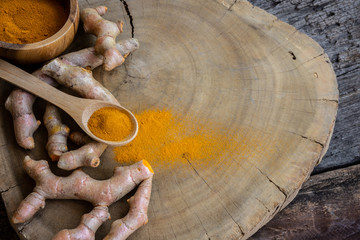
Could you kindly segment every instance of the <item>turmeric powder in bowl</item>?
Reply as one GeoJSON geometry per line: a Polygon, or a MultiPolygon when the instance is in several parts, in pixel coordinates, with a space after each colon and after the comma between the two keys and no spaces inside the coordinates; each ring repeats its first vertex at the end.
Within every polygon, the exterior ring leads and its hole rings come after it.
{"type": "Polygon", "coordinates": [[[38,42],[50,37],[60,30],[65,23],[69,15],[69,10],[65,3],[67,1],[51,0],[0,0],[0,41],[16,44],[25,44],[38,42]]]}
{"type": "Polygon", "coordinates": [[[116,108],[112,107],[104,107],[94,112],[91,116],[88,122],[88,127],[91,132],[96,136],[104,140],[111,141],[122,141],[132,133],[132,124],[131,120],[127,114],[116,108]]]}

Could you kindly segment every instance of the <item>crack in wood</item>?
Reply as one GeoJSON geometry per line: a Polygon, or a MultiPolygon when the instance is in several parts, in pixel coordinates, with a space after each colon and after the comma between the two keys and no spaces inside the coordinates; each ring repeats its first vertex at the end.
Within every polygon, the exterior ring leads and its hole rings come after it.
{"type": "MultiPolygon", "coordinates": [[[[188,158],[184,157],[187,161],[194,171],[203,181],[214,194],[217,194],[206,181],[199,173],[192,164],[188,158]]],[[[236,225],[237,226],[239,230],[243,237],[246,234],[240,225],[233,217],[222,203],[220,201],[220,203],[223,207],[226,212],[230,217],[236,225]]],[[[202,224],[201,220],[199,218],[200,223],[202,224]]],[[[203,226],[205,230],[206,231],[205,227],[203,226]]]]}
{"type": "Polygon", "coordinates": [[[321,143],[317,141],[306,136],[300,135],[298,133],[299,136],[310,141],[320,145],[320,146],[324,148],[324,144],[321,143]]]}
{"type": "Polygon", "coordinates": [[[5,193],[14,188],[20,186],[20,184],[16,184],[16,185],[11,186],[5,189],[0,191],[0,195],[1,194],[5,193]]]}
{"type": "Polygon", "coordinates": [[[297,59],[295,54],[293,54],[295,53],[291,51],[287,52],[291,55],[293,60],[296,60],[297,59]]]}
{"type": "Polygon", "coordinates": [[[20,226],[18,228],[18,232],[24,235],[24,233],[23,233],[27,225],[28,225],[32,222],[34,218],[31,218],[31,219],[24,223],[20,226]]]}
{"type": "Polygon", "coordinates": [[[134,31],[135,31],[133,22],[133,18],[129,9],[129,7],[126,1],[124,0],[120,0],[121,4],[122,3],[129,18],[131,27],[131,35],[133,39],[134,37],[134,31]]]}
{"type": "MultiPolygon", "coordinates": [[[[298,133],[286,130],[286,131],[290,133],[298,136],[302,138],[310,141],[314,143],[318,144],[323,148],[326,146],[322,143],[316,140],[300,134],[298,133]]],[[[332,100],[327,100],[330,101],[332,100]]]]}
{"type": "Polygon", "coordinates": [[[236,4],[238,0],[236,0],[229,6],[228,11],[231,11],[231,8],[236,4]]]}
{"type": "Polygon", "coordinates": [[[194,171],[202,180],[209,188],[212,192],[214,192],[210,185],[208,184],[204,178],[200,175],[196,169],[192,164],[187,157],[184,157],[185,160],[186,158],[186,160],[194,171]]]}
{"type": "Polygon", "coordinates": [[[144,80],[148,80],[150,78],[148,77],[141,77],[133,75],[132,75],[127,72],[127,76],[131,78],[144,80]]]}
{"type": "Polygon", "coordinates": [[[205,232],[205,236],[206,236],[208,240],[212,240],[211,239],[208,234],[209,233],[205,232]]]}
{"type": "MultiPolygon", "coordinates": [[[[201,221],[199,217],[196,213],[197,212],[195,212],[191,210],[191,213],[195,215],[197,219],[203,228],[206,234],[207,234],[207,231],[201,221]]],[[[181,195],[181,196],[185,196],[185,194],[182,190],[179,183],[178,183],[176,179],[175,182],[177,184],[179,191],[180,189],[181,195]]],[[[185,198],[182,197],[182,199],[186,205],[187,209],[191,209],[189,204],[188,203],[185,198]]],[[[189,231],[190,231],[188,227],[186,226],[189,231]]]]}
{"type": "Polygon", "coordinates": [[[237,222],[229,212],[226,208],[227,207],[223,206],[224,208],[224,209],[236,225],[237,226],[239,230],[243,237],[245,234],[245,233],[243,229],[242,228],[238,222],[237,224],[237,222]]]}
{"type": "MultiPolygon", "coordinates": [[[[286,73],[291,72],[298,69],[302,66],[322,56],[326,57],[325,58],[324,61],[328,63],[331,63],[328,60],[328,56],[323,52],[318,55],[311,58],[295,66],[294,68],[288,69],[284,71],[280,71],[279,73],[286,73]]],[[[296,60],[297,58],[293,51],[288,51],[289,54],[291,55],[293,60],[296,60]]],[[[294,33],[297,32],[296,30],[294,33]]]]}
{"type": "Polygon", "coordinates": [[[240,232],[242,235],[243,237],[245,235],[245,231],[242,229],[240,225],[235,222],[236,223],[238,227],[240,232]]]}
{"type": "Polygon", "coordinates": [[[265,205],[263,201],[256,197],[255,198],[263,207],[264,205],[264,208],[268,211],[266,212],[271,212],[271,210],[265,205]]]}
{"type": "Polygon", "coordinates": [[[319,99],[319,101],[332,102],[338,104],[339,102],[339,100],[335,99],[319,99]]]}
{"type": "Polygon", "coordinates": [[[255,166],[254,166],[262,175],[266,177],[268,181],[274,185],[285,197],[286,199],[288,198],[288,194],[286,193],[285,189],[284,189],[273,181],[273,180],[268,177],[270,176],[268,176],[263,172],[262,171],[262,170],[255,166]]]}
{"type": "MultiPolygon", "coordinates": [[[[329,99],[324,98],[320,99],[305,99],[309,101],[313,101],[317,102],[315,101],[322,102],[329,102],[338,104],[339,102],[339,100],[335,99],[329,99]]],[[[303,99],[298,99],[301,100],[303,99]]]]}

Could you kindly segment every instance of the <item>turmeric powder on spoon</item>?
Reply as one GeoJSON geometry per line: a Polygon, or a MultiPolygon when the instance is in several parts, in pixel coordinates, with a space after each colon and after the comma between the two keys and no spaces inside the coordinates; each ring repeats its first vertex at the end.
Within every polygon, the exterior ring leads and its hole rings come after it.
{"type": "Polygon", "coordinates": [[[132,130],[132,123],[130,118],[124,113],[120,110],[116,108],[112,107],[104,107],[94,112],[91,116],[88,122],[88,127],[91,132],[96,136],[102,139],[109,141],[121,141],[131,134],[132,130]]]}

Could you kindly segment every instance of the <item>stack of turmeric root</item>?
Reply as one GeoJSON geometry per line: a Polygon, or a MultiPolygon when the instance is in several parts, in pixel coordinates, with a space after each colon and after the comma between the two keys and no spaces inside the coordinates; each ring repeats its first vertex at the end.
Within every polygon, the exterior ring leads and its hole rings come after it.
{"type": "MultiPolygon", "coordinates": [[[[61,231],[52,239],[94,239],[96,230],[110,217],[108,206],[115,202],[139,185],[135,194],[128,200],[130,207],[128,214],[123,218],[113,222],[109,233],[104,239],[125,239],[136,230],[147,222],[147,211],[151,193],[153,171],[148,162],[144,160],[127,167],[116,167],[112,178],[102,181],[94,180],[79,168],[84,166],[97,167],[100,162],[100,157],[107,147],[105,144],[94,141],[82,133],[78,132],[70,133],[69,127],[62,123],[58,108],[48,103],[44,115],[43,121],[48,131],[48,141],[46,146],[50,159],[57,162],[59,168],[66,170],[75,170],[67,177],[59,177],[54,175],[49,168],[48,162],[44,160],[34,160],[26,156],[23,163],[25,171],[35,180],[36,185],[32,193],[24,199],[12,217],[12,221],[16,224],[25,222],[32,218],[36,212],[45,207],[45,199],[76,199],[89,201],[94,206],[93,210],[83,216],[79,225],[74,229],[61,231]],[[78,150],[68,151],[67,144],[68,137],[77,144],[82,145],[78,150]]],[[[94,8],[86,8],[81,11],[81,19],[83,23],[85,32],[93,34],[97,37],[95,46],[61,56],[51,61],[32,74],[52,86],[63,85],[72,89],[82,97],[109,101],[117,103],[116,98],[93,77],[92,70],[102,65],[107,72],[123,63],[128,55],[139,47],[138,41],[133,38],[116,42],[116,38],[122,31],[122,22],[113,22],[106,20],[102,17],[107,11],[107,7],[101,6],[94,8]]],[[[40,121],[35,118],[32,109],[36,97],[31,94],[20,89],[14,89],[6,100],[5,107],[13,116],[16,140],[20,146],[26,149],[33,149],[35,145],[33,134],[40,125],[40,121]]]]}

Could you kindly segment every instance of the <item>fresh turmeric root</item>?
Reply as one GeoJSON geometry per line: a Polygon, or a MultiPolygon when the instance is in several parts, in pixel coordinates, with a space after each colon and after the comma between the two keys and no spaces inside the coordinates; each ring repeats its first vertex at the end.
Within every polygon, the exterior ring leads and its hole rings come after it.
{"type": "Polygon", "coordinates": [[[92,71],[88,69],[82,67],[76,66],[72,66],[59,59],[54,59],[49,63],[42,67],[42,72],[45,74],[54,78],[61,84],[77,92],[81,96],[86,98],[95,99],[101,99],[106,101],[115,102],[117,101],[110,92],[97,81],[93,78],[92,71]]]}
{"type": "Polygon", "coordinates": [[[22,147],[26,149],[32,149],[36,146],[33,138],[33,134],[37,129],[41,123],[35,117],[32,110],[32,106],[36,98],[35,96],[21,89],[16,89],[11,92],[5,103],[5,107],[11,114],[13,118],[14,126],[14,130],[17,143],[22,147]]]}
{"type": "MultiPolygon", "coordinates": [[[[103,240],[124,240],[139,228],[148,222],[147,212],[151,194],[152,177],[147,178],[139,186],[134,196],[133,196],[128,200],[130,207],[128,214],[123,218],[113,222],[109,234],[103,240]]],[[[109,219],[110,215],[106,206],[96,206],[90,213],[83,215],[80,225],[74,229],[69,230],[65,229],[56,234],[53,240],[61,240],[84,239],[88,240],[95,239],[95,233],[102,223],[109,219]]]]}
{"type": "Polygon", "coordinates": [[[128,200],[130,207],[128,214],[124,218],[117,220],[112,223],[110,231],[108,235],[103,240],[124,240],[128,238],[132,233],[143,225],[147,224],[148,220],[147,212],[150,199],[152,182],[152,177],[143,181],[139,186],[134,196],[133,196],[128,200]]]}
{"type": "MultiPolygon", "coordinates": [[[[110,92],[105,88],[95,79],[93,77],[91,69],[93,69],[104,63],[105,64],[104,59],[99,59],[97,55],[92,54],[92,49],[87,49],[89,50],[73,53],[71,53],[55,59],[42,67],[42,72],[47,75],[54,78],[60,84],[70,88],[80,94],[80,96],[87,98],[96,99],[114,102],[118,101],[114,98],[110,92]],[[79,57],[84,55],[89,57],[79,60],[79,57]]],[[[116,47],[125,55],[127,55],[139,47],[138,41],[135,39],[129,39],[116,44],[116,47]]]]}
{"type": "MultiPolygon", "coordinates": [[[[130,166],[115,168],[113,177],[107,180],[97,180],[93,179],[81,170],[75,170],[72,174],[67,177],[59,177],[54,175],[50,169],[47,161],[43,160],[36,161],[26,156],[23,163],[25,170],[31,178],[35,179],[36,185],[33,192],[31,193],[22,201],[12,217],[12,222],[16,224],[25,222],[31,218],[41,208],[45,208],[45,199],[69,199],[84,200],[93,204],[93,206],[108,206],[121,198],[146,179],[150,179],[153,175],[153,170],[147,161],[143,160],[130,166]]],[[[146,184],[141,192],[144,192],[144,197],[149,199],[151,190],[151,184],[146,184]]]]}
{"type": "MultiPolygon", "coordinates": [[[[58,57],[63,62],[73,66],[80,66],[84,68],[88,68],[93,69],[100,66],[104,64],[104,57],[100,54],[97,53],[94,47],[90,47],[78,51],[69,53],[62,56],[58,57]]],[[[116,43],[115,47],[120,53],[122,55],[126,58],[129,54],[139,48],[139,41],[135,38],[128,38],[130,39],[121,40],[116,43]]]]}
{"type": "MultiPolygon", "coordinates": [[[[5,103],[5,107],[11,114],[13,118],[15,137],[18,144],[22,147],[30,150],[34,148],[35,144],[33,136],[34,133],[38,128],[41,123],[40,121],[36,119],[32,110],[33,103],[35,102],[36,98],[35,96],[21,89],[14,89],[8,97],[5,103]]],[[[56,82],[49,77],[45,75],[39,70],[36,71],[31,74],[53,86],[57,84],[56,82]]]]}
{"type": "Polygon", "coordinates": [[[123,22],[119,21],[115,23],[104,19],[101,16],[105,14],[108,8],[104,6],[100,6],[95,8],[86,8],[81,11],[81,20],[83,21],[84,27],[85,32],[91,33],[97,36],[95,47],[95,51],[99,54],[104,55],[104,68],[107,72],[122,64],[125,60],[121,53],[115,47],[116,43],[115,41],[117,36],[123,31],[123,22]]]}
{"type": "Polygon", "coordinates": [[[58,108],[51,104],[47,102],[46,109],[44,115],[44,123],[48,131],[48,140],[46,148],[50,157],[53,161],[58,161],[60,156],[64,153],[68,151],[67,144],[67,138],[69,134],[70,130],[68,126],[62,124],[58,108]]]}
{"type": "Polygon", "coordinates": [[[69,230],[67,229],[62,230],[53,237],[53,240],[78,240],[82,239],[91,240],[95,239],[95,234],[97,230],[106,220],[110,219],[110,215],[108,209],[108,207],[104,206],[96,206],[90,213],[86,214],[83,215],[79,226],[74,229],[69,230]]]}
{"type": "Polygon", "coordinates": [[[100,164],[100,157],[107,147],[107,145],[102,143],[97,142],[93,140],[88,136],[82,133],[78,132],[70,133],[70,139],[78,145],[84,145],[78,149],[64,153],[59,159],[57,166],[62,169],[67,170],[72,170],[83,166],[96,167],[100,164]]]}

